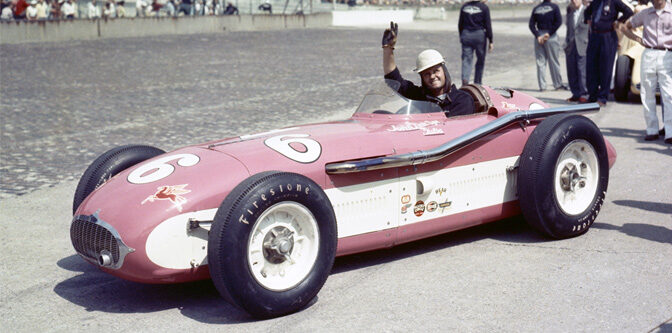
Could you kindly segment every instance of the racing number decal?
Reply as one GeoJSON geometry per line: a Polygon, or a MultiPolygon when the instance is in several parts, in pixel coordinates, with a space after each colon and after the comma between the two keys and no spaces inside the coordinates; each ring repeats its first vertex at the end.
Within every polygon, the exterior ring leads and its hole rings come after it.
{"type": "Polygon", "coordinates": [[[321,154],[321,145],[315,140],[308,138],[309,134],[288,134],[286,135],[280,135],[269,138],[264,141],[265,145],[288,158],[297,162],[304,163],[311,163],[317,160],[321,154]],[[305,151],[299,151],[290,144],[301,145],[305,146],[305,151]]]}
{"type": "Polygon", "coordinates": [[[157,181],[167,177],[174,172],[175,167],[167,162],[177,160],[177,164],[183,167],[188,167],[196,165],[200,161],[199,157],[193,154],[177,154],[164,157],[142,165],[128,175],[127,179],[130,183],[137,184],[144,184],[157,181]]]}

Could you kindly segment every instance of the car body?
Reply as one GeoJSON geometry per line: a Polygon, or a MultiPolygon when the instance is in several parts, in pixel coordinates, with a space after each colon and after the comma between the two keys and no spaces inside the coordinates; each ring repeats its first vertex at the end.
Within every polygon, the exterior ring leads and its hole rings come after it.
{"type": "MultiPolygon", "coordinates": [[[[250,271],[265,290],[282,293],[301,285],[302,277],[286,286],[282,281],[263,283],[269,271],[276,269],[278,278],[286,273],[279,265],[295,264],[291,248],[310,248],[303,257],[312,257],[327,236],[310,233],[301,240],[301,229],[323,230],[321,223],[333,212],[337,245],[330,257],[383,248],[485,223],[520,214],[518,176],[520,160],[529,138],[543,118],[557,113],[599,110],[597,104],[550,109],[542,101],[517,91],[472,85],[462,88],[475,97],[477,113],[468,116],[448,117],[431,103],[406,100],[390,88],[388,82],[372,89],[351,119],[286,128],[189,146],[144,160],[118,172],[103,175],[95,188],[75,200],[71,236],[74,247],[81,256],[106,272],[125,279],[146,283],[173,283],[212,278],[226,299],[261,317],[281,315],[298,309],[285,310],[283,305],[270,312],[258,311],[241,295],[230,297],[235,291],[220,287],[211,268],[214,237],[218,246],[261,246],[264,255],[256,254],[267,266],[255,272],[255,254],[248,252],[249,266],[242,262],[236,271],[250,271]],[[295,195],[297,202],[320,192],[328,198],[317,203],[289,204],[278,216],[295,214],[305,221],[257,229],[220,243],[219,237],[228,237],[227,228],[257,226],[252,217],[263,220],[259,206],[275,195],[295,195]],[[290,174],[300,178],[257,189],[270,176],[285,177],[290,174]],[[254,195],[246,206],[231,214],[245,195],[254,195]],[[329,208],[321,213],[317,213],[315,205],[329,208]],[[261,234],[264,239],[255,240],[255,233],[261,234]],[[280,172],[267,177],[269,170],[280,172]]],[[[615,149],[597,132],[604,145],[601,176],[615,163],[615,149]]],[[[595,187],[582,209],[596,216],[602,201],[594,198],[600,190],[595,187]]],[[[591,224],[579,220],[571,234],[550,236],[562,238],[584,233],[591,224]]],[[[582,175],[568,173],[572,167],[555,173],[575,184],[582,175]]],[[[95,161],[79,182],[81,186],[101,164],[95,161]]],[[[587,163],[597,173],[598,164],[587,163]]],[[[225,278],[231,267],[221,270],[225,278]]],[[[566,207],[571,216],[580,214],[566,207]]],[[[221,250],[223,256],[234,250],[221,250]]]]}

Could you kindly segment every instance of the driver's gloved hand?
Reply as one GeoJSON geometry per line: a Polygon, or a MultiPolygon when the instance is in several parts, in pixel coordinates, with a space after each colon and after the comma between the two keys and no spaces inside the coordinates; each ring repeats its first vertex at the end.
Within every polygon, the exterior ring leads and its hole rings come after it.
{"type": "Polygon", "coordinates": [[[398,30],[398,26],[395,22],[390,22],[390,28],[386,29],[384,32],[382,39],[382,47],[385,48],[389,48],[394,49],[394,46],[397,40],[398,30]]]}

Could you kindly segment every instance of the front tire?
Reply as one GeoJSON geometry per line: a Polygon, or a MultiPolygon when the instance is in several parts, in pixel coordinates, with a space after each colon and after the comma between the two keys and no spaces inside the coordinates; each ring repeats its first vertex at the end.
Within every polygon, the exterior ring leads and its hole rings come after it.
{"type": "Polygon", "coordinates": [[[625,55],[620,55],[617,60],[614,81],[614,96],[617,101],[624,102],[628,100],[628,95],[630,91],[631,80],[632,64],[632,59],[625,55]]]}
{"type": "Polygon", "coordinates": [[[525,146],[519,163],[518,180],[518,191],[520,206],[524,217],[531,226],[546,235],[559,239],[577,236],[586,232],[597,216],[605,198],[609,176],[608,157],[604,139],[598,127],[588,118],[578,115],[555,115],[544,120],[534,130],[525,146]]]}
{"type": "Polygon", "coordinates": [[[221,295],[229,302],[242,308],[255,317],[262,318],[276,317],[300,310],[312,300],[323,286],[331,270],[334,260],[337,242],[336,221],[332,206],[326,195],[315,182],[298,174],[279,172],[265,172],[253,176],[240,183],[225,199],[218,210],[209,234],[208,247],[208,262],[212,280],[221,295]]]}
{"type": "Polygon", "coordinates": [[[89,166],[80,179],[73,200],[73,214],[88,195],[103,184],[112,177],[124,170],[132,166],[156,156],[165,153],[165,151],[151,146],[141,145],[127,145],[114,148],[102,154],[89,166]]]}

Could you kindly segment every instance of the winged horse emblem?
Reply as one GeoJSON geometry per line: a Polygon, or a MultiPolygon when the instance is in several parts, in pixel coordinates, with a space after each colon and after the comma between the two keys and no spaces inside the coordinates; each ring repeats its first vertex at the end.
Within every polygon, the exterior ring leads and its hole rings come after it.
{"type": "Polygon", "coordinates": [[[147,198],[140,203],[144,205],[145,202],[153,202],[156,200],[170,200],[180,213],[182,210],[182,205],[187,202],[187,199],[180,195],[185,194],[192,191],[184,188],[189,184],[181,184],[183,185],[166,186],[162,186],[158,187],[156,193],[147,197],[147,198]]]}

